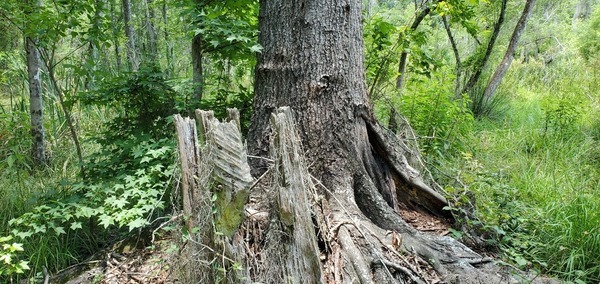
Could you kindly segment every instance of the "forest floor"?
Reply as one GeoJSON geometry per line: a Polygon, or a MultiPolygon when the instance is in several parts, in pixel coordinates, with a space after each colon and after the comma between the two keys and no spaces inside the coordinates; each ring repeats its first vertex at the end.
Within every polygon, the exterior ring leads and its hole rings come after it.
{"type": "Polygon", "coordinates": [[[172,237],[164,237],[145,247],[138,245],[150,240],[142,240],[135,238],[121,241],[89,258],[89,259],[83,262],[72,266],[60,272],[51,278],[50,283],[83,284],[91,283],[98,284],[162,283],[160,284],[177,283],[181,283],[178,279],[174,264],[178,260],[177,253],[177,248],[173,246],[174,240],[172,237]]]}
{"type": "MultiPolygon", "coordinates": [[[[166,284],[181,283],[181,272],[177,269],[183,266],[179,254],[182,248],[177,245],[181,243],[175,229],[169,232],[157,233],[152,241],[152,234],[146,234],[119,241],[103,251],[97,253],[84,262],[72,266],[51,277],[50,283],[82,284],[86,283],[105,284],[124,284],[157,283],[166,284]]],[[[415,228],[423,232],[436,235],[448,235],[452,224],[447,220],[441,219],[432,215],[402,206],[401,215],[405,221],[415,228]]],[[[486,251],[484,256],[496,259],[494,252],[486,251]]],[[[439,279],[434,276],[429,283],[438,283],[439,279]]],[[[434,270],[430,271],[435,274],[434,270]]]]}

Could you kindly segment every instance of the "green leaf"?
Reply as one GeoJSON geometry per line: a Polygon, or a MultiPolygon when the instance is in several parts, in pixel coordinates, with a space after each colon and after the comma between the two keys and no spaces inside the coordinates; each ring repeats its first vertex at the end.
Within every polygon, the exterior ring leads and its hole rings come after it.
{"type": "Polygon", "coordinates": [[[23,246],[22,244],[18,243],[14,243],[9,246],[9,251],[12,252],[20,251],[24,251],[23,246]]]}
{"type": "Polygon", "coordinates": [[[0,261],[4,262],[5,264],[9,264],[9,266],[12,262],[12,258],[11,254],[1,254],[0,257],[0,261]]]}
{"type": "Polygon", "coordinates": [[[147,223],[145,219],[138,218],[132,221],[128,224],[129,230],[130,231],[134,230],[135,229],[140,228],[147,224],[147,223]]]}
{"type": "Polygon", "coordinates": [[[262,47],[261,45],[257,44],[255,45],[254,45],[250,47],[250,51],[256,53],[261,53],[263,48],[262,47]]]}
{"type": "Polygon", "coordinates": [[[520,256],[516,256],[518,257],[514,257],[516,258],[514,259],[518,266],[523,267],[527,265],[528,261],[522,257],[520,256]]]}
{"type": "Polygon", "coordinates": [[[21,260],[18,265],[22,270],[30,270],[30,267],[28,265],[28,261],[21,260]]]}
{"type": "Polygon", "coordinates": [[[2,242],[6,242],[11,240],[12,238],[13,240],[13,236],[6,236],[4,237],[0,237],[0,243],[2,242]]]}
{"type": "Polygon", "coordinates": [[[64,227],[55,227],[54,230],[57,235],[66,234],[66,230],[65,232],[64,227]]]}
{"type": "Polygon", "coordinates": [[[33,232],[29,231],[25,231],[27,232],[16,232],[16,234],[15,235],[21,239],[24,239],[33,235],[33,232]]]}
{"type": "Polygon", "coordinates": [[[81,229],[82,227],[82,226],[81,222],[73,222],[70,227],[71,230],[81,229]]]}
{"type": "Polygon", "coordinates": [[[125,205],[129,203],[126,199],[115,199],[113,203],[113,205],[120,209],[124,207],[125,205]]]}
{"type": "Polygon", "coordinates": [[[112,217],[108,215],[102,214],[104,215],[99,216],[100,224],[100,225],[104,226],[105,229],[109,227],[110,225],[114,224],[114,221],[112,217]]]}

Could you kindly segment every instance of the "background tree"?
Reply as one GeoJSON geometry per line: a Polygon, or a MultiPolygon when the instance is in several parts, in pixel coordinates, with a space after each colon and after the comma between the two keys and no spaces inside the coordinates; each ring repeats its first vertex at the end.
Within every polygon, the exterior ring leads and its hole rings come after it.
{"type": "MultiPolygon", "coordinates": [[[[196,0],[191,3],[189,14],[193,20],[192,25],[194,32],[191,49],[194,90],[192,100],[196,105],[201,101],[203,94],[207,92],[205,82],[207,76],[205,62],[211,61],[221,66],[221,73],[231,61],[253,61],[254,53],[260,51],[260,47],[255,43],[257,20],[256,0],[236,1],[232,0],[217,2],[196,0]]],[[[228,76],[220,77],[218,81],[226,81],[228,76]]]]}
{"type": "MultiPolygon", "coordinates": [[[[40,23],[31,18],[32,25],[26,27],[25,49],[26,53],[30,99],[30,114],[32,142],[32,157],[35,165],[42,166],[46,165],[45,134],[43,114],[43,107],[42,84],[41,70],[42,64],[40,57],[40,53],[38,49],[39,40],[35,35],[39,28],[34,25],[40,23]]],[[[25,1],[25,15],[30,15],[34,13],[38,13],[42,6],[42,0],[34,1],[25,1]]]]}
{"type": "Polygon", "coordinates": [[[501,62],[490,79],[484,91],[483,98],[484,103],[490,102],[495,92],[505,75],[513,60],[520,37],[524,30],[528,20],[533,10],[536,0],[527,0],[522,13],[515,27],[504,56],[501,62]]]}
{"type": "Polygon", "coordinates": [[[136,38],[133,24],[132,19],[132,13],[131,4],[130,0],[122,0],[123,17],[123,21],[126,35],[127,39],[127,54],[129,66],[131,71],[137,71],[139,67],[138,52],[136,45],[136,38]]]}

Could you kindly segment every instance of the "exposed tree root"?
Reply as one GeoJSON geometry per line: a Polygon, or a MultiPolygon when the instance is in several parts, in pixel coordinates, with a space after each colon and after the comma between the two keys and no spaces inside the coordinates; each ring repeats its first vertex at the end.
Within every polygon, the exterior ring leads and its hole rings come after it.
{"type": "MultiPolygon", "coordinates": [[[[412,283],[520,283],[519,279],[495,264],[492,259],[485,258],[450,237],[432,235],[418,231],[405,222],[395,210],[393,200],[387,199],[378,186],[387,183],[375,182],[372,173],[379,170],[378,178],[395,175],[401,177],[394,179],[391,189],[405,190],[404,195],[398,193],[397,197],[409,197],[408,202],[431,202],[432,206],[425,206],[430,211],[443,215],[439,206],[446,202],[441,195],[425,184],[415,170],[411,170],[405,159],[401,159],[397,150],[383,147],[389,140],[377,126],[369,125],[369,141],[378,145],[373,146],[375,158],[393,166],[386,168],[380,163],[365,162],[356,167],[354,175],[340,180],[339,188],[328,188],[320,181],[310,176],[306,167],[296,163],[293,169],[286,169],[280,159],[303,160],[296,155],[301,152],[301,148],[292,148],[288,154],[273,157],[279,174],[273,178],[271,188],[275,184],[291,186],[292,182],[302,182],[311,206],[309,212],[296,211],[294,218],[276,211],[281,209],[274,202],[270,206],[276,206],[267,224],[263,225],[266,242],[256,240],[246,248],[254,253],[261,252],[258,266],[263,272],[256,275],[252,280],[267,283],[278,283],[274,279],[292,281],[313,269],[308,267],[283,271],[272,267],[276,262],[285,267],[285,257],[301,257],[297,254],[290,254],[291,248],[306,240],[285,238],[286,230],[281,224],[286,224],[290,228],[307,231],[304,235],[312,234],[318,237],[318,251],[310,253],[309,259],[320,254],[322,277],[305,283],[412,283]],[[298,223],[303,214],[310,214],[313,224],[298,223]],[[350,187],[355,193],[348,195],[346,187],[350,187]],[[367,169],[372,165],[376,165],[377,169],[367,169]],[[421,195],[429,195],[424,200],[421,195]],[[273,255],[276,250],[279,256],[273,255]]],[[[275,140],[280,141],[283,134],[292,135],[296,131],[290,128],[288,133],[277,132],[275,140]]],[[[246,260],[256,265],[256,260],[249,256],[246,260]]],[[[282,194],[272,190],[267,196],[282,194]]],[[[250,215],[247,222],[256,222],[250,215]]],[[[289,141],[300,141],[292,136],[289,141]]],[[[400,203],[408,201],[399,198],[400,203]]]]}
{"type": "MultiPolygon", "coordinates": [[[[293,117],[289,108],[282,108],[272,117],[271,158],[271,170],[251,185],[249,201],[244,210],[246,218],[231,238],[215,236],[213,249],[200,244],[216,257],[209,259],[187,259],[206,268],[198,270],[214,274],[212,278],[223,283],[364,283],[520,283],[523,278],[520,272],[503,268],[490,259],[481,256],[454,239],[421,232],[405,222],[398,213],[401,202],[410,205],[423,204],[428,212],[444,215],[440,205],[446,204],[445,199],[424,182],[418,171],[410,167],[401,149],[385,146],[394,140],[378,126],[358,116],[366,131],[359,135],[352,155],[358,159],[346,168],[345,174],[326,174],[333,180],[323,181],[310,175],[295,127],[293,117]],[[212,267],[216,264],[223,270],[219,272],[212,267]]],[[[236,177],[235,173],[229,174],[235,167],[220,167],[224,171],[221,177],[236,177]]],[[[540,279],[533,279],[533,283],[545,283],[540,279]]]]}

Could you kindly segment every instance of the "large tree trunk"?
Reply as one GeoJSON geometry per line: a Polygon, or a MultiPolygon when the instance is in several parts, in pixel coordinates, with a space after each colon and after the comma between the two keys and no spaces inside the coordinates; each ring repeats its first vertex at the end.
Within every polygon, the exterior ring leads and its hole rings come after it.
{"type": "MultiPolygon", "coordinates": [[[[290,106],[295,113],[297,129],[303,146],[312,181],[317,184],[317,192],[310,195],[313,199],[312,213],[316,228],[309,228],[308,233],[317,235],[321,250],[322,270],[322,279],[306,280],[313,284],[322,281],[341,283],[424,283],[437,277],[449,282],[472,283],[500,282],[497,267],[484,265],[484,270],[476,269],[473,264],[483,264],[481,257],[461,244],[447,237],[424,234],[411,227],[398,214],[400,207],[406,206],[440,216],[447,215],[442,209],[447,203],[445,199],[424,182],[420,174],[409,165],[399,141],[380,127],[374,118],[365,87],[361,17],[361,0],[313,0],[299,1],[265,0],[260,3],[259,43],[263,46],[256,68],[254,113],[248,139],[250,155],[268,157],[268,150],[274,131],[270,125],[271,114],[281,106],[290,106]],[[406,263],[405,255],[422,262],[429,272],[428,276],[406,263]]],[[[292,281],[315,268],[310,265],[296,265],[294,272],[276,268],[258,272],[255,281],[278,284],[277,279],[292,281]]],[[[267,250],[257,254],[264,263],[292,263],[297,254],[284,249],[278,251],[267,250]]],[[[272,203],[275,215],[292,229],[298,228],[292,220],[298,221],[303,210],[288,210],[280,212],[280,201],[272,203]]],[[[252,163],[257,176],[268,168],[269,158],[255,158],[252,163]]],[[[274,172],[284,172],[275,180],[283,186],[290,184],[285,167],[275,162],[274,172]]],[[[284,233],[280,242],[299,242],[296,238],[284,233]]],[[[266,235],[270,236],[280,228],[266,228],[266,235]]],[[[273,195],[263,196],[263,200],[273,200],[273,195]]],[[[255,234],[255,243],[262,243],[255,234]]],[[[312,255],[307,247],[306,254],[312,255]]]]}
{"type": "MultiPolygon", "coordinates": [[[[43,108],[42,87],[41,74],[40,70],[41,66],[40,54],[37,48],[37,38],[25,37],[25,47],[28,73],[28,77],[30,96],[30,117],[32,141],[32,158],[36,166],[43,166],[46,164],[45,145],[45,131],[43,123],[43,108]]],[[[28,0],[26,4],[38,7],[42,7],[42,1],[39,0],[34,3],[28,0]]]]}
{"type": "Polygon", "coordinates": [[[505,75],[509,68],[514,58],[514,54],[518,44],[520,37],[526,26],[526,24],[531,14],[536,1],[534,0],[527,0],[523,11],[520,18],[515,27],[505,54],[502,61],[498,66],[485,89],[484,93],[483,98],[484,103],[490,101],[494,95],[496,90],[500,84],[505,75]]]}

